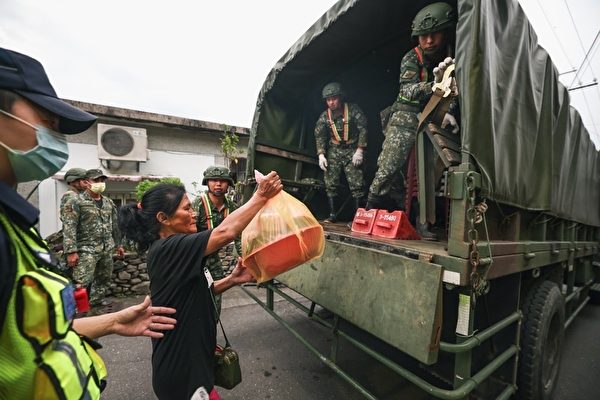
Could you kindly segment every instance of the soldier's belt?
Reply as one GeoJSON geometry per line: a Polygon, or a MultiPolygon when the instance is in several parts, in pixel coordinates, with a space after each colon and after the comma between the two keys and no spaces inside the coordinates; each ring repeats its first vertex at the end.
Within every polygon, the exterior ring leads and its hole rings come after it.
{"type": "Polygon", "coordinates": [[[419,106],[406,104],[405,103],[395,102],[392,106],[392,112],[397,111],[405,111],[417,113],[421,110],[419,106]]]}
{"type": "Polygon", "coordinates": [[[355,143],[356,141],[356,139],[352,139],[345,142],[341,141],[338,141],[332,138],[330,142],[335,145],[350,145],[355,143]]]}

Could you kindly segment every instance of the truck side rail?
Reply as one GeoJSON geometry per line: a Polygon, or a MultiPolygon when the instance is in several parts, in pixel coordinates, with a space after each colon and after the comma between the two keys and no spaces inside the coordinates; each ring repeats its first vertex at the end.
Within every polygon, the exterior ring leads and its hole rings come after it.
{"type": "MultiPolygon", "coordinates": [[[[505,363],[511,359],[517,360],[519,348],[517,344],[511,345],[471,377],[465,380],[459,387],[452,390],[445,389],[434,385],[367,346],[339,329],[339,317],[335,315],[333,325],[313,313],[314,307],[308,308],[269,282],[263,285],[267,290],[267,303],[259,299],[246,288],[242,286],[245,293],[261,306],[325,364],[367,398],[376,400],[376,397],[339,367],[336,363],[336,351],[340,337],[392,370],[399,375],[435,397],[448,400],[465,398],[478,386],[489,377],[505,363]],[[306,340],[274,311],[274,292],[311,317],[332,330],[334,337],[332,344],[332,357],[328,358],[306,340]]],[[[459,353],[468,352],[481,344],[502,330],[516,323],[520,326],[522,316],[520,311],[517,311],[459,344],[440,342],[440,351],[451,353],[459,353]]],[[[514,377],[512,382],[505,387],[496,399],[508,399],[517,392],[516,380],[514,377]]]]}

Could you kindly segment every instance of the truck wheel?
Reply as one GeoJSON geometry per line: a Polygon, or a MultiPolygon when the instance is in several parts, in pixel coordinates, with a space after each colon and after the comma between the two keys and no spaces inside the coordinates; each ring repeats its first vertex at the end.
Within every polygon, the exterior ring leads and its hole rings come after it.
{"type": "Polygon", "coordinates": [[[540,399],[549,400],[557,382],[561,356],[561,352],[564,336],[565,310],[563,297],[558,286],[550,281],[544,281],[530,290],[526,297],[522,307],[524,318],[521,330],[521,349],[519,363],[519,398],[529,400],[540,399]]]}

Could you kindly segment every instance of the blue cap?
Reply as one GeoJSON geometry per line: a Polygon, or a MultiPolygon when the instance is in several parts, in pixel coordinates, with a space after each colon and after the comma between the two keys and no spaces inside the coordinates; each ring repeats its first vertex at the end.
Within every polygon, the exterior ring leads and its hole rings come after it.
{"type": "Polygon", "coordinates": [[[0,48],[0,88],[14,92],[20,95],[35,104],[53,113],[59,117],[59,132],[66,134],[75,134],[86,130],[96,121],[96,117],[59,99],[48,78],[43,66],[36,60],[30,57],[11,50],[0,48]]]}

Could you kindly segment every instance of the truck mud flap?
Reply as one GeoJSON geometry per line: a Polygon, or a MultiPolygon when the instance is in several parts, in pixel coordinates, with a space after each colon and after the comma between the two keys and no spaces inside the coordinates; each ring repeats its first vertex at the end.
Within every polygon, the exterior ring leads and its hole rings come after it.
{"type": "Polygon", "coordinates": [[[300,266],[279,276],[278,280],[299,293],[357,326],[424,363],[431,364],[437,361],[442,320],[442,266],[402,256],[342,243],[327,241],[324,254],[320,259],[300,266]]]}

